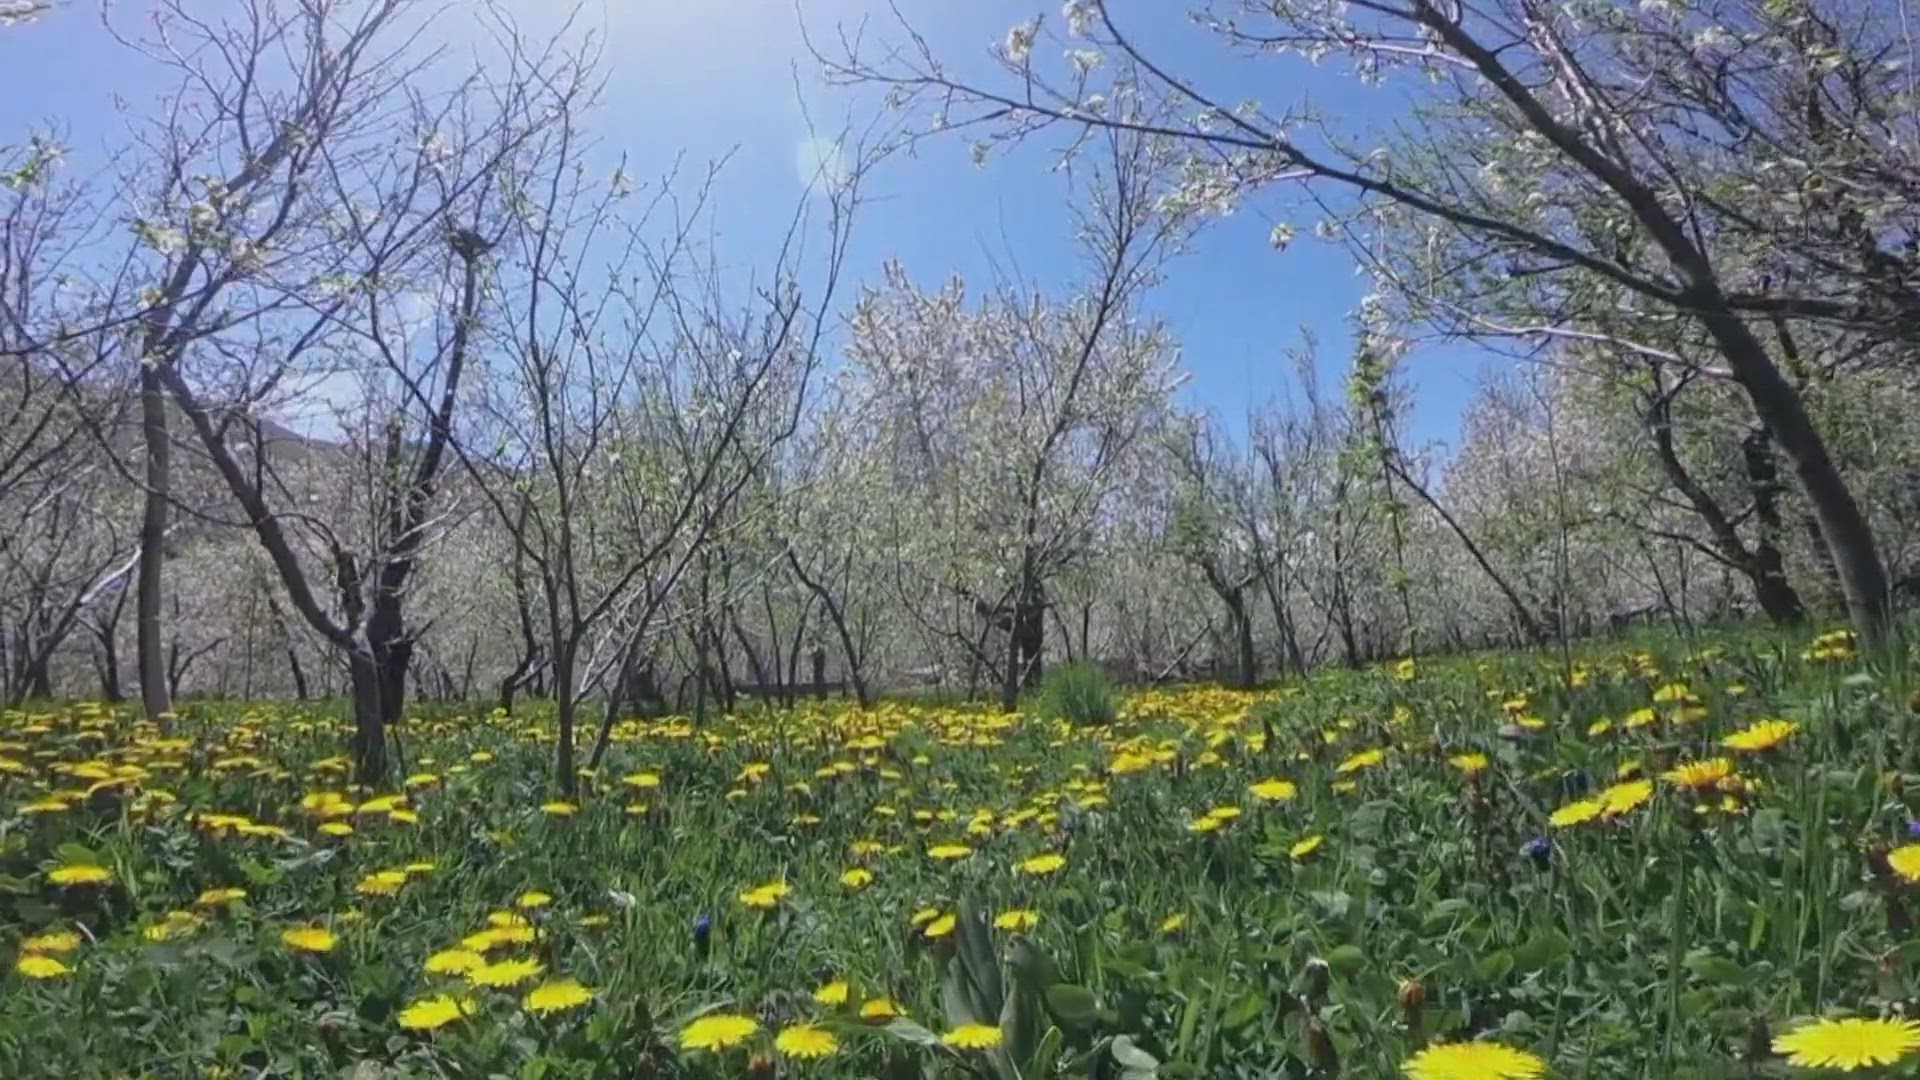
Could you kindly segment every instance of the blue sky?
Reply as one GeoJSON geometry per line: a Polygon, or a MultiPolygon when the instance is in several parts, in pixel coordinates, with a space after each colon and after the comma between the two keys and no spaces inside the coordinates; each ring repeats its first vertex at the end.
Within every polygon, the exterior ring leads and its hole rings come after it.
{"type": "MultiPolygon", "coordinates": [[[[656,175],[680,152],[692,163],[735,154],[717,192],[715,221],[721,254],[744,266],[766,254],[801,196],[806,117],[827,132],[869,114],[871,103],[822,87],[801,42],[801,17],[815,36],[867,20],[869,38],[897,37],[885,0],[803,0],[804,16],[790,0],[591,0],[582,19],[606,34],[609,79],[604,110],[591,121],[609,158],[625,151],[637,176],[656,175]]],[[[1183,346],[1187,403],[1216,411],[1236,426],[1250,409],[1283,395],[1292,378],[1286,353],[1307,326],[1319,335],[1325,385],[1336,391],[1350,341],[1344,320],[1365,290],[1344,251],[1311,239],[1307,220],[1290,250],[1277,253],[1268,242],[1269,222],[1253,211],[1213,223],[1174,265],[1147,305],[1170,322],[1183,346]]],[[[927,143],[916,158],[890,160],[872,180],[852,253],[856,280],[870,280],[885,259],[899,258],[915,278],[931,286],[954,272],[985,284],[995,264],[1015,263],[1024,277],[1043,286],[1065,285],[1079,269],[1063,212],[1066,189],[1039,147],[974,167],[963,140],[927,143]]],[[[93,0],[69,0],[50,17],[0,34],[0,144],[16,143],[28,130],[52,122],[66,132],[76,169],[97,167],[162,84],[102,29],[93,0]]],[[[1391,122],[1398,109],[1389,93],[1364,88],[1338,71],[1289,60],[1235,61],[1187,22],[1181,0],[1113,0],[1116,16],[1169,67],[1203,74],[1227,101],[1253,96],[1278,104],[1306,99],[1353,131],[1391,122]]],[[[900,9],[943,57],[961,70],[985,70],[987,51],[1016,22],[1039,13],[1058,20],[1058,0],[896,0],[900,9]]],[[[1453,440],[1459,414],[1490,357],[1466,346],[1416,349],[1405,370],[1415,393],[1412,441],[1453,440]]],[[[562,7],[553,0],[510,0],[516,13],[536,28],[562,7]]],[[[149,0],[111,0],[117,21],[137,27],[149,0]]],[[[229,0],[190,0],[191,9],[212,18],[229,0]]],[[[458,17],[440,21],[450,35],[461,33],[458,17]]]]}

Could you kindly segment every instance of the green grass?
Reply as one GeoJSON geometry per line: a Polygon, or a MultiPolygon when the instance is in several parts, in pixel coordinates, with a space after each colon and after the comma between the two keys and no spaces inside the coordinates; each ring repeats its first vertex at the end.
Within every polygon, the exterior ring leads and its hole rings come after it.
{"type": "Polygon", "coordinates": [[[1688,644],[1666,635],[1581,647],[1570,686],[1560,656],[1482,655],[1422,662],[1410,682],[1390,668],[1321,675],[1259,697],[1200,687],[1133,694],[1110,726],[891,702],[865,717],[824,704],[699,729],[671,721],[624,724],[575,814],[549,813],[550,720],[447,715],[413,719],[407,732],[411,768],[433,776],[375,792],[350,791],[338,771],[346,727],[335,713],[284,706],[201,705],[164,733],[91,707],[8,715],[0,721],[0,957],[12,969],[28,936],[66,927],[82,931],[58,979],[10,973],[0,995],[0,1076],[349,1075],[361,1061],[402,1076],[740,1076],[775,1031],[811,1019],[837,1032],[834,1056],[785,1063],[791,1076],[1001,1075],[1013,1056],[920,1045],[966,1018],[1012,1017],[1022,1076],[1308,1076],[1307,1061],[1328,1046],[1341,1062],[1339,1076],[1391,1077],[1424,1040],[1493,1039],[1550,1063],[1554,1077],[1794,1075],[1779,1061],[1749,1061],[1756,1024],[1775,1034],[1819,1013],[1880,1015],[1917,998],[1910,889],[1873,854],[1902,842],[1917,782],[1908,665],[1804,659],[1805,642],[1743,632],[1688,644]],[[539,938],[494,954],[532,958],[597,992],[591,1006],[544,1017],[521,1008],[518,991],[467,989],[421,968],[531,889],[553,896],[528,912],[539,938]],[[1554,809],[1608,788],[1630,761],[1654,784],[1652,798],[1614,818],[1550,830],[1554,809]],[[352,802],[408,791],[417,823],[356,814],[350,837],[327,837],[302,797],[335,790],[352,802]],[[1759,785],[1744,794],[1699,796],[1658,778],[1672,763],[1724,756],[1759,785]],[[719,1053],[681,1050],[678,1035],[693,1016],[738,1011],[761,1028],[747,1045],[719,1053]],[[1021,934],[960,920],[950,935],[927,938],[915,914],[1032,910],[1039,925],[1021,934]],[[1772,754],[1736,754],[1717,747],[1727,733],[1765,716],[1802,726],[1772,754]],[[422,996],[470,994],[475,1012],[428,1035],[397,1021],[422,996]],[[331,926],[340,944],[324,955],[295,954],[280,942],[290,926],[331,926]],[[917,1023],[877,1029],[850,1013],[866,997],[889,996],[917,1023]],[[390,897],[360,896],[368,874],[428,862],[390,897]],[[236,836],[200,814],[230,814],[288,829],[287,838],[236,836]],[[97,859],[109,885],[56,887],[48,871],[97,859]],[[205,920],[192,933],[154,942],[145,932],[180,910],[205,920]],[[123,789],[85,793],[98,766],[148,772],[123,789]],[[811,991],[835,978],[853,984],[846,1007],[816,1004],[811,991]],[[1248,786],[1269,778],[1296,784],[1296,796],[1262,804],[1248,786]],[[783,879],[790,890],[757,911],[739,895],[783,879]],[[245,900],[196,908],[200,893],[241,887],[245,900]],[[1055,851],[1065,866],[1045,876],[1021,861],[1055,851]],[[1413,982],[1425,1002],[1416,1027],[1401,1005],[1413,982]],[[1469,779],[1450,758],[1483,754],[1488,764],[1469,779]],[[841,875],[857,865],[874,879],[849,890],[841,875]],[[937,860],[927,849],[953,843],[965,858],[937,860]],[[1289,853],[1308,836],[1321,846],[1301,859],[1289,853]]]}

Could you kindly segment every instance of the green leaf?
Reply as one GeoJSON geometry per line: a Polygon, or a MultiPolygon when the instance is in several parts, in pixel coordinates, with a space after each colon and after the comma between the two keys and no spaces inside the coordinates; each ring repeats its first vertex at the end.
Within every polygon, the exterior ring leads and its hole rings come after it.
{"type": "Polygon", "coordinates": [[[83,845],[73,842],[60,844],[56,851],[62,861],[68,864],[79,864],[98,865],[101,860],[92,850],[83,845]]]}
{"type": "Polygon", "coordinates": [[[1337,975],[1350,976],[1364,967],[1366,960],[1364,952],[1356,946],[1349,944],[1337,947],[1329,952],[1324,958],[1332,971],[1337,975]]]}
{"type": "Polygon", "coordinates": [[[1045,1080],[1055,1074],[1064,1040],[1063,1034],[1059,1028],[1050,1026],[1032,1053],[1021,1074],[1024,1080],[1045,1080]]]}
{"type": "Polygon", "coordinates": [[[1094,1016],[1097,1011],[1097,999],[1092,992],[1083,987],[1063,983],[1049,987],[1045,992],[1045,999],[1048,1009],[1059,1022],[1070,1027],[1085,1026],[1094,1016]]]}
{"type": "Polygon", "coordinates": [[[1219,1021],[1219,1025],[1222,1030],[1232,1032],[1245,1028],[1266,1016],[1269,1011],[1265,997],[1257,991],[1251,991],[1238,999],[1224,1011],[1219,1021]]]}
{"type": "Polygon", "coordinates": [[[1487,981],[1496,981],[1505,977],[1515,966],[1516,961],[1512,951],[1500,950],[1481,957],[1474,965],[1475,974],[1481,979],[1487,981]]]}
{"type": "Polygon", "coordinates": [[[1431,907],[1423,918],[1422,930],[1432,931],[1452,923],[1462,917],[1471,915],[1473,909],[1471,902],[1458,898],[1450,898],[1439,901],[1431,907]]]}
{"type": "Polygon", "coordinates": [[[1572,942],[1562,931],[1550,929],[1534,936],[1515,950],[1513,957],[1515,967],[1523,973],[1541,970],[1567,957],[1572,951],[1572,942]]]}
{"type": "Polygon", "coordinates": [[[1698,978],[1704,981],[1726,985],[1737,985],[1745,983],[1749,977],[1745,968],[1733,960],[1706,952],[1697,952],[1684,959],[1685,966],[1698,978]]]}

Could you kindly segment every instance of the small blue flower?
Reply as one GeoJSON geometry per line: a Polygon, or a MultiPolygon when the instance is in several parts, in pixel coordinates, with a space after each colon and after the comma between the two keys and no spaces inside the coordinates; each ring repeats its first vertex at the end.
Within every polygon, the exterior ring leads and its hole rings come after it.
{"type": "Polygon", "coordinates": [[[710,915],[702,913],[693,921],[692,936],[695,954],[698,959],[705,961],[710,954],[713,923],[710,915]]]}
{"type": "Polygon", "coordinates": [[[1553,849],[1551,841],[1546,836],[1536,836],[1523,846],[1522,854],[1534,862],[1537,866],[1544,867],[1550,863],[1553,849]]]}
{"type": "Polygon", "coordinates": [[[1906,833],[1909,839],[1916,840],[1920,840],[1920,819],[1910,817],[1906,823],[1906,833]]]}

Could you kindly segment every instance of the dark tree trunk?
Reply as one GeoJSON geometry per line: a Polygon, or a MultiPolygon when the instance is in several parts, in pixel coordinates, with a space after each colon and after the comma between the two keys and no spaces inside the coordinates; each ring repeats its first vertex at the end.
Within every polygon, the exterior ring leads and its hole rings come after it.
{"type": "Polygon", "coordinates": [[[362,784],[374,784],[384,779],[387,769],[386,715],[384,710],[386,673],[381,670],[381,665],[369,651],[357,650],[348,654],[349,682],[355,731],[350,740],[350,751],[355,763],[355,778],[362,784]]]}
{"type": "Polygon", "coordinates": [[[1750,327],[1726,308],[1716,290],[1700,299],[1708,312],[1702,319],[1732,366],[1735,381],[1742,387],[1774,443],[1785,454],[1813,510],[1837,570],[1854,627],[1864,645],[1875,648],[1885,643],[1891,630],[1892,610],[1889,582],[1869,524],[1808,415],[1802,397],[1784,377],[1750,327]]]}
{"type": "Polygon", "coordinates": [[[1254,644],[1252,620],[1246,601],[1246,590],[1256,575],[1250,574],[1230,581],[1212,556],[1200,556],[1197,561],[1209,585],[1225,608],[1234,651],[1234,685],[1244,689],[1252,689],[1258,682],[1258,662],[1254,644]]]}
{"type": "Polygon", "coordinates": [[[108,634],[100,639],[96,662],[100,679],[103,700],[112,703],[124,701],[124,692],[122,687],[117,648],[112,635],[108,634]]]}
{"type": "Polygon", "coordinates": [[[1762,611],[1777,625],[1795,625],[1805,620],[1802,602],[1786,576],[1780,551],[1766,536],[1778,528],[1777,495],[1770,453],[1764,449],[1764,432],[1759,433],[1763,443],[1756,445],[1751,435],[1742,450],[1755,500],[1756,515],[1761,521],[1761,539],[1750,547],[1717,499],[1694,478],[1680,459],[1673,439],[1670,410],[1671,394],[1663,394],[1650,401],[1646,416],[1655,451],[1667,479],[1687,500],[1712,536],[1712,551],[1723,564],[1746,578],[1762,611]]]}
{"type": "Polygon", "coordinates": [[[1001,705],[1009,712],[1017,707],[1020,693],[1037,687],[1043,669],[1045,599],[1043,586],[1032,579],[1031,573],[1023,573],[1023,580],[1015,592],[1011,610],[1007,616],[1007,664],[1002,673],[1001,705]]]}
{"type": "Polygon", "coordinates": [[[578,777],[575,765],[574,740],[578,703],[576,699],[574,644],[556,640],[553,656],[553,689],[556,705],[556,786],[563,797],[570,800],[577,797],[578,777]]]}
{"type": "Polygon", "coordinates": [[[144,465],[144,490],[137,577],[136,624],[137,668],[144,712],[151,717],[170,711],[173,693],[162,630],[165,548],[170,512],[170,436],[165,393],[156,365],[143,365],[140,378],[144,465]]]}
{"type": "Polygon", "coordinates": [[[1791,625],[1805,622],[1806,614],[1802,599],[1789,581],[1779,543],[1784,533],[1784,524],[1779,505],[1781,487],[1770,435],[1764,428],[1756,428],[1742,441],[1742,455],[1759,530],[1753,549],[1753,579],[1756,597],[1763,609],[1775,622],[1791,625]]]}

